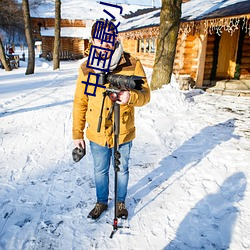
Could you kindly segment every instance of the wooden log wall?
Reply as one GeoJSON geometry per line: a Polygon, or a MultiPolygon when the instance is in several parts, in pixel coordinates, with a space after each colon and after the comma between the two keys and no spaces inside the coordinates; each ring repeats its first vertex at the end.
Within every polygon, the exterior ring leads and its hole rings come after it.
{"type": "Polygon", "coordinates": [[[82,40],[83,39],[74,38],[73,41],[73,50],[72,50],[75,56],[76,55],[84,55],[84,51],[88,48],[89,41],[88,39],[82,40]]]}
{"type": "MultiPolygon", "coordinates": [[[[32,18],[33,36],[37,40],[41,40],[42,42],[42,57],[46,58],[48,52],[53,52],[54,37],[41,37],[40,30],[40,28],[45,28],[54,27],[55,22],[53,18],[32,18]]],[[[70,38],[62,37],[61,40],[60,51],[67,51],[71,52],[79,58],[83,57],[84,53],[84,51],[88,46],[88,39],[84,40],[77,38],[70,38]]],[[[62,19],[61,22],[61,27],[86,27],[86,21],[82,20],[72,20],[62,19]]]]}
{"type": "MultiPolygon", "coordinates": [[[[60,52],[61,51],[68,51],[72,53],[78,58],[80,58],[84,56],[84,51],[88,46],[88,42],[90,42],[86,39],[84,40],[76,38],[61,38],[60,52]]],[[[48,53],[53,51],[54,41],[54,37],[42,37],[42,57],[45,59],[48,53]]]]}
{"type": "Polygon", "coordinates": [[[177,76],[184,75],[190,75],[190,76],[193,80],[196,79],[197,69],[197,61],[199,50],[198,41],[198,37],[194,35],[190,35],[184,36],[180,34],[179,34],[178,38],[177,43],[175,58],[173,70],[173,73],[177,75],[177,76]]]}
{"type": "Polygon", "coordinates": [[[181,35],[179,35],[177,41],[175,57],[173,68],[173,73],[177,75],[179,74],[179,72],[183,67],[184,60],[183,55],[184,48],[185,44],[185,36],[181,35]]]}
{"type": "MultiPolygon", "coordinates": [[[[177,43],[176,52],[173,69],[173,73],[179,75],[190,75],[192,79],[197,79],[197,74],[199,50],[199,35],[191,34],[183,35],[185,34],[179,34],[177,43]]],[[[155,52],[148,51],[140,49],[142,43],[146,48],[145,44],[152,39],[153,33],[141,32],[137,31],[134,37],[126,38],[126,36],[121,36],[121,41],[125,50],[141,60],[142,64],[147,67],[153,67],[155,58],[155,52]],[[136,36],[137,32],[140,36],[136,36]]],[[[42,39],[42,56],[45,57],[49,51],[53,51],[53,47],[54,37],[45,37],[41,38],[39,31],[40,27],[54,27],[54,19],[32,18],[32,22],[34,26],[34,34],[37,40],[42,39]]],[[[213,62],[215,55],[216,34],[207,34],[207,40],[204,73],[204,78],[203,78],[205,85],[210,84],[214,69],[213,68],[213,62]]],[[[250,36],[246,33],[242,47],[242,55],[240,69],[240,79],[250,79],[250,36]]],[[[62,38],[61,46],[61,50],[73,52],[76,55],[84,55],[84,52],[88,46],[88,40],[84,40],[77,38],[62,38]]],[[[82,20],[62,20],[61,25],[63,27],[86,27],[86,22],[82,20]]],[[[155,39],[155,48],[157,44],[157,39],[155,39]]]]}
{"type": "Polygon", "coordinates": [[[48,53],[48,52],[52,52],[53,50],[53,48],[54,38],[50,37],[42,37],[42,57],[45,58],[46,58],[46,57],[48,53]]]}
{"type": "Polygon", "coordinates": [[[61,38],[60,51],[68,51],[73,52],[73,39],[71,38],[61,38]]]}
{"type": "Polygon", "coordinates": [[[135,57],[139,59],[144,66],[149,68],[153,68],[154,65],[155,55],[154,53],[147,53],[145,54],[141,53],[137,53],[133,55],[135,57]]]}
{"type": "Polygon", "coordinates": [[[250,79],[250,37],[247,33],[244,38],[242,49],[242,56],[240,68],[240,79],[250,79]]]}
{"type": "MultiPolygon", "coordinates": [[[[189,74],[194,80],[196,76],[197,66],[197,59],[199,50],[197,41],[198,37],[194,35],[183,36],[181,33],[178,37],[177,44],[176,53],[173,70],[173,73],[180,75],[189,74]]],[[[155,57],[155,53],[151,53],[144,51],[140,51],[139,47],[140,47],[140,43],[144,43],[145,48],[146,38],[139,39],[137,40],[121,38],[121,41],[123,45],[124,50],[130,53],[135,57],[137,57],[142,63],[145,67],[153,68],[154,64],[155,57]]],[[[156,38],[155,45],[158,43],[156,38]]]]}
{"type": "MultiPolygon", "coordinates": [[[[55,22],[54,18],[31,18],[32,25],[34,29],[39,29],[39,26],[44,28],[53,27],[54,27],[55,23],[55,22]]],[[[61,27],[86,27],[86,21],[84,20],[78,20],[62,19],[61,22],[61,27]]]]}
{"type": "Polygon", "coordinates": [[[199,50],[198,52],[199,48],[197,39],[197,36],[193,35],[189,35],[186,39],[185,44],[184,57],[184,61],[183,68],[180,72],[180,74],[186,74],[190,75],[191,78],[194,79],[196,78],[197,66],[197,61],[199,50]]]}
{"type": "Polygon", "coordinates": [[[137,40],[133,40],[131,39],[125,40],[121,39],[121,42],[123,46],[124,51],[128,52],[132,54],[136,54],[137,52],[137,40]]]}
{"type": "Polygon", "coordinates": [[[131,55],[139,59],[144,66],[147,67],[152,68],[154,64],[155,57],[155,53],[143,52],[138,52],[138,48],[139,44],[138,41],[140,40],[126,39],[121,39],[121,40],[123,47],[124,51],[131,53],[131,55]]]}

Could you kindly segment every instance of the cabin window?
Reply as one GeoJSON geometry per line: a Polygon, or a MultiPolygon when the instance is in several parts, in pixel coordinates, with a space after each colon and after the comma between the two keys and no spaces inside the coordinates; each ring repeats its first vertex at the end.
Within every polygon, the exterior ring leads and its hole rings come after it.
{"type": "Polygon", "coordinates": [[[155,38],[152,38],[151,40],[150,49],[150,53],[155,53],[155,38]]]}
{"type": "Polygon", "coordinates": [[[138,39],[137,42],[137,52],[140,53],[155,53],[155,38],[141,38],[143,39],[138,39]]]}
{"type": "Polygon", "coordinates": [[[146,53],[149,53],[150,49],[150,39],[147,38],[146,41],[146,45],[145,43],[146,49],[146,53]]]}
{"type": "Polygon", "coordinates": [[[140,53],[144,53],[145,43],[145,39],[143,38],[138,40],[137,41],[137,52],[140,53]]]}

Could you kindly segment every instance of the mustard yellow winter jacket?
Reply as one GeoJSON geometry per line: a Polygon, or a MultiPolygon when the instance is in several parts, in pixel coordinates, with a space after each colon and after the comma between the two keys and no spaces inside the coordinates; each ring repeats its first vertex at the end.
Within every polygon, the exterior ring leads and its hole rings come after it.
{"type": "MultiPolygon", "coordinates": [[[[113,122],[114,114],[112,114],[112,119],[108,120],[107,118],[111,108],[112,102],[109,97],[106,97],[102,117],[103,117],[99,134],[97,131],[98,123],[102,104],[104,88],[97,87],[95,96],[84,94],[86,86],[82,81],[87,82],[88,76],[90,72],[95,73],[92,69],[86,67],[87,62],[86,61],[81,65],[76,85],[75,95],[73,105],[73,140],[78,139],[84,139],[84,129],[87,122],[86,136],[89,140],[103,146],[107,145],[109,148],[114,147],[113,122]]],[[[113,72],[114,74],[129,75],[134,75],[143,77],[144,84],[142,86],[142,90],[130,90],[130,98],[127,104],[123,105],[120,105],[120,127],[119,144],[131,141],[135,138],[134,111],[134,107],[138,106],[142,106],[148,103],[150,99],[150,91],[143,68],[139,60],[137,60],[127,53],[125,51],[122,56],[119,64],[113,72]]],[[[94,88],[88,84],[87,93],[94,93],[94,88]]],[[[93,74],[90,78],[90,83],[96,83],[96,78],[93,74]]],[[[104,86],[109,87],[109,82],[104,86]]]]}

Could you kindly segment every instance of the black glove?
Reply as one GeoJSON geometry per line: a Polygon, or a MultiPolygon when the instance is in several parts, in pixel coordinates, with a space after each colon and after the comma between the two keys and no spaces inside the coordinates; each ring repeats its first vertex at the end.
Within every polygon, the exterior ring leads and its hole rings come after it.
{"type": "Polygon", "coordinates": [[[86,149],[81,147],[80,145],[80,147],[76,147],[72,152],[72,156],[74,161],[77,162],[78,162],[84,157],[86,153],[86,149]]]}

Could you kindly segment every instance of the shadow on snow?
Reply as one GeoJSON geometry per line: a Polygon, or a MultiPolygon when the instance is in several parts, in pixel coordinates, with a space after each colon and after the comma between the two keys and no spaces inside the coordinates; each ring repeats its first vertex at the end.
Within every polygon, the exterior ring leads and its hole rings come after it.
{"type": "Polygon", "coordinates": [[[73,100],[67,100],[65,101],[57,102],[49,104],[46,104],[34,107],[26,108],[22,108],[18,110],[10,111],[6,111],[2,113],[0,113],[0,117],[6,117],[6,116],[18,114],[31,111],[39,110],[41,109],[53,107],[63,105],[70,103],[73,103],[73,100]]]}
{"type": "Polygon", "coordinates": [[[181,223],[177,231],[176,236],[163,250],[197,249],[229,249],[232,233],[239,210],[234,204],[243,199],[247,183],[246,177],[241,171],[232,175],[225,180],[217,193],[208,195],[203,199],[193,208],[189,212],[181,223]]]}
{"type": "MultiPolygon", "coordinates": [[[[161,160],[159,167],[155,169],[149,173],[140,180],[134,185],[129,188],[128,192],[130,199],[134,200],[136,203],[148,195],[152,192],[157,190],[161,185],[177,172],[188,166],[188,167],[183,175],[191,168],[196,167],[201,161],[204,158],[217,146],[224,142],[228,141],[233,138],[239,139],[239,136],[235,136],[233,133],[235,128],[235,119],[230,119],[226,121],[212,126],[210,126],[205,128],[185,142],[177,149],[170,155],[161,160]]],[[[154,197],[144,204],[140,209],[135,212],[135,207],[133,207],[134,211],[130,211],[130,215],[133,216],[154,200],[165,191],[168,187],[172,185],[176,180],[174,180],[171,182],[164,186],[166,187],[160,189],[161,191],[157,193],[154,197]]]]}

